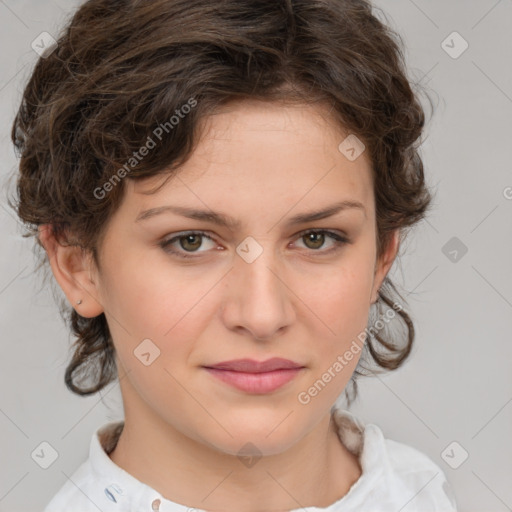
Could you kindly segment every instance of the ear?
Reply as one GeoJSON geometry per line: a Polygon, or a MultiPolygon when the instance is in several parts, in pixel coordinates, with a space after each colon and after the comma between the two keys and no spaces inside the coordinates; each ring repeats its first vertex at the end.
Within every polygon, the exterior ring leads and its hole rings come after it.
{"type": "Polygon", "coordinates": [[[39,225],[39,239],[46,251],[53,274],[55,278],[71,304],[82,317],[92,318],[102,313],[104,309],[100,303],[98,289],[93,277],[97,270],[92,259],[92,255],[77,245],[63,245],[56,239],[51,224],[39,225]],[[81,300],[80,304],[76,303],[81,300]]]}
{"type": "Polygon", "coordinates": [[[393,263],[398,252],[400,241],[399,237],[400,233],[398,229],[393,232],[393,233],[391,238],[385,251],[377,262],[375,268],[374,280],[371,295],[371,303],[375,303],[378,298],[378,292],[383,282],[393,263]]]}

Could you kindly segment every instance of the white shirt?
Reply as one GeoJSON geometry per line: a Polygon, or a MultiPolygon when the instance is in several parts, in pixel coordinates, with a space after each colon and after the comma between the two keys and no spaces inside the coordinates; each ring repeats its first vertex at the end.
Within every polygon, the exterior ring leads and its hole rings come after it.
{"type": "MultiPolygon", "coordinates": [[[[429,457],[412,447],[384,437],[380,428],[373,424],[364,425],[353,415],[344,409],[333,409],[340,440],[348,450],[357,455],[362,471],[360,478],[353,484],[346,495],[326,508],[314,507],[297,508],[289,512],[457,512],[453,492],[443,472],[429,457]]],[[[92,437],[88,459],[78,468],[47,505],[43,512],[203,512],[197,509],[165,499],[162,495],[115,464],[108,455],[114,448],[124,425],[123,421],[109,422],[98,428],[92,437]]]]}

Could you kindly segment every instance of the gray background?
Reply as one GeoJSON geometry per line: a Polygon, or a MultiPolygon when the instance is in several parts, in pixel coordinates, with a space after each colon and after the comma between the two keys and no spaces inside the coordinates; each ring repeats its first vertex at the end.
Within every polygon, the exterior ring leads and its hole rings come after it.
{"type": "MultiPolygon", "coordinates": [[[[461,512],[512,510],[512,342],[511,338],[512,320],[512,163],[510,118],[512,114],[512,0],[394,0],[386,2],[375,2],[388,13],[389,23],[403,35],[411,78],[431,88],[436,107],[422,150],[429,183],[438,190],[432,214],[412,232],[390,274],[404,289],[417,327],[417,341],[411,358],[403,368],[386,376],[360,381],[360,399],[352,410],[365,422],[380,425],[386,437],[411,445],[426,453],[442,468],[453,486],[461,512]],[[469,48],[457,58],[450,57],[441,44],[455,30],[468,42],[469,48]],[[448,251],[458,250],[456,261],[448,251]],[[469,251],[461,257],[462,243],[469,251]],[[460,465],[465,450],[470,456],[460,465]]],[[[42,279],[35,275],[31,243],[20,236],[21,230],[3,195],[0,209],[1,233],[0,313],[2,332],[0,427],[1,431],[0,511],[39,511],[87,456],[91,435],[100,424],[123,415],[117,382],[95,397],[80,398],[68,392],[62,380],[71,342],[48,287],[37,293],[42,279]],[[38,466],[30,454],[45,440],[58,450],[58,459],[46,470],[38,466]]],[[[13,192],[12,176],[17,162],[8,136],[23,85],[38,57],[30,44],[43,30],[55,34],[78,2],[62,0],[0,0],[0,116],[0,166],[4,191],[13,192]]],[[[461,48],[459,39],[447,39],[453,53],[461,48]]]]}

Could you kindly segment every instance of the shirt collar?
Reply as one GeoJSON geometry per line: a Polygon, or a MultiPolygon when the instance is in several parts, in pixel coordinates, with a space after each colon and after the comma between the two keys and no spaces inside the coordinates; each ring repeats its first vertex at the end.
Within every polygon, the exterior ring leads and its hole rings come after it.
{"type": "MultiPolygon", "coordinates": [[[[96,479],[103,489],[108,499],[119,504],[119,511],[142,512],[189,512],[190,508],[165,499],[160,493],[137,479],[112,461],[108,455],[115,447],[124,426],[124,420],[107,423],[98,428],[92,437],[89,454],[90,463],[96,479]]],[[[343,504],[352,505],[372,491],[376,482],[385,472],[390,470],[390,464],[386,456],[384,440],[381,430],[373,424],[364,425],[349,411],[332,407],[333,418],[337,426],[339,438],[345,447],[358,458],[362,471],[360,478],[354,483],[347,494],[332,506],[343,504]]],[[[325,509],[312,508],[312,510],[333,510],[331,506],[325,509]]]]}
{"type": "Polygon", "coordinates": [[[91,440],[89,458],[95,477],[108,499],[115,503],[119,504],[119,512],[189,512],[190,508],[167,500],[157,491],[134,477],[112,461],[108,455],[115,447],[124,426],[124,420],[107,423],[98,428],[91,440]]]}

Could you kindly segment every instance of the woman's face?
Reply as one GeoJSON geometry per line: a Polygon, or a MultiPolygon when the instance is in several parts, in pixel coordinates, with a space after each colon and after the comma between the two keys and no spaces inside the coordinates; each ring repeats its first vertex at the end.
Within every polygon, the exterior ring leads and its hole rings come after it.
{"type": "MultiPolygon", "coordinates": [[[[377,266],[374,199],[370,165],[366,152],[352,161],[338,148],[348,134],[343,134],[318,106],[287,107],[269,103],[237,102],[211,118],[198,147],[179,173],[154,195],[143,193],[164,180],[160,177],[137,183],[127,178],[125,198],[108,226],[100,253],[101,270],[94,274],[96,298],[107,319],[116,349],[126,415],[151,414],[188,437],[227,453],[235,454],[249,441],[264,455],[281,452],[299,441],[324,418],[352,375],[360,356],[361,334],[367,325],[369,308],[390,264],[377,266]],[[302,366],[289,381],[273,390],[258,387],[242,390],[222,380],[205,368],[224,361],[249,358],[260,362],[275,357],[286,358],[302,366]],[[332,208],[347,201],[347,206],[329,217],[300,222],[292,219],[332,208]],[[211,214],[211,218],[194,219],[170,209],[199,210],[211,214]],[[230,221],[232,226],[214,221],[217,217],[230,221]],[[316,393],[308,391],[317,382],[316,393]],[[353,358],[343,357],[350,350],[353,358]]],[[[257,387],[269,382],[267,377],[254,377],[257,387]]]]}

